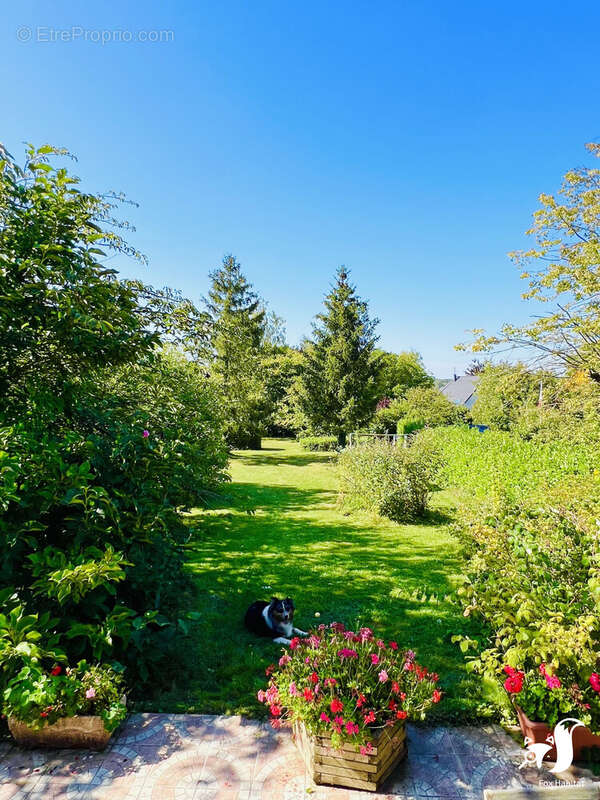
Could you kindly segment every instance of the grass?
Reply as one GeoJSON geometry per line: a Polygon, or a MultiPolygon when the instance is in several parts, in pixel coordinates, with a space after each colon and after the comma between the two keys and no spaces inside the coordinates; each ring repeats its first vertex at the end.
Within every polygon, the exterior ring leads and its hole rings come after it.
{"type": "Polygon", "coordinates": [[[453,633],[469,631],[469,622],[447,598],[456,586],[461,563],[457,544],[447,526],[452,510],[452,494],[438,493],[429,516],[421,524],[402,525],[364,515],[345,516],[336,506],[336,473],[331,453],[305,452],[292,440],[263,440],[263,450],[236,452],[230,461],[232,481],[221,507],[194,512],[191,520],[200,532],[188,546],[188,563],[196,582],[199,619],[190,632],[188,657],[193,663],[191,676],[176,682],[171,692],[158,700],[160,710],[259,715],[265,712],[256,700],[257,689],[265,687],[265,667],[280,656],[281,646],[251,636],[243,627],[244,612],[252,600],[291,595],[297,605],[295,623],[305,630],[320,623],[339,620],[353,626],[358,620],[417,652],[423,664],[439,673],[448,698],[435,709],[444,718],[469,715],[476,701],[473,683],[466,675],[460,650],[449,641],[453,633]]]}

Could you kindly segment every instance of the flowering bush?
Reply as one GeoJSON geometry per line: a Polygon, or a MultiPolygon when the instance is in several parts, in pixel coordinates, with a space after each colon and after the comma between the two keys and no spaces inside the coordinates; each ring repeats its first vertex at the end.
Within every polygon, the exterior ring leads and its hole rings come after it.
{"type": "Polygon", "coordinates": [[[354,743],[363,753],[369,751],[375,731],[405,719],[423,719],[428,708],[441,699],[442,694],[436,686],[439,677],[418,664],[412,651],[401,651],[395,641],[386,642],[377,638],[369,628],[361,628],[357,633],[345,629],[343,624],[334,622],[330,626],[322,625],[306,639],[292,638],[289,652],[283,653],[277,668],[274,664],[266,670],[271,679],[267,690],[258,692],[258,699],[270,708],[275,727],[279,726],[283,717],[302,722],[311,733],[331,736],[333,747],[339,747],[345,742],[354,743]]]}
{"type": "Polygon", "coordinates": [[[553,727],[559,720],[569,716],[578,718],[583,722],[595,733],[600,733],[600,674],[592,671],[586,681],[580,681],[568,670],[563,670],[561,679],[558,674],[558,670],[552,665],[542,662],[537,668],[525,671],[506,665],[503,670],[504,674],[503,686],[515,704],[521,708],[530,720],[544,722],[553,727]]]}
{"type": "Polygon", "coordinates": [[[126,706],[123,699],[123,680],[111,667],[104,665],[90,665],[81,660],[75,668],[64,668],[58,664],[48,672],[31,660],[9,683],[4,693],[3,712],[35,729],[54,723],[59,719],[78,715],[97,715],[101,717],[107,731],[113,731],[126,715],[126,706]]]}

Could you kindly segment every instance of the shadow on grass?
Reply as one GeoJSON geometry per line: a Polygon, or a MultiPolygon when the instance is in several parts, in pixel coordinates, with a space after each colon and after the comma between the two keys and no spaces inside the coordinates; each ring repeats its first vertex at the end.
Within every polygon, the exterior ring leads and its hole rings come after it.
{"type": "MultiPolygon", "coordinates": [[[[264,666],[278,657],[282,647],[250,635],[243,627],[244,610],[256,599],[267,599],[273,594],[293,596],[297,609],[296,624],[304,630],[337,620],[352,626],[359,623],[371,625],[385,638],[394,638],[402,645],[416,649],[425,666],[440,673],[444,690],[460,699],[470,692],[460,651],[449,640],[454,633],[473,633],[473,621],[464,618],[448,598],[455,588],[461,567],[458,546],[447,531],[450,508],[433,509],[418,525],[401,525],[360,516],[345,516],[335,507],[336,494],[321,466],[331,455],[324,453],[299,453],[295,444],[265,453],[236,454],[237,474],[247,480],[233,482],[221,505],[212,511],[194,513],[189,517],[198,534],[186,547],[186,560],[197,587],[194,610],[200,612],[186,645],[191,666],[189,676],[175,676],[172,693],[159,699],[161,707],[166,710],[264,715],[264,708],[256,702],[256,691],[265,686],[264,666]],[[286,467],[305,466],[315,463],[315,473],[293,470],[286,473],[286,467]],[[286,485],[271,483],[284,478],[286,485]],[[243,513],[252,505],[254,514],[243,513]]],[[[452,701],[443,708],[436,707],[436,714],[453,715],[452,701]]]]}
{"type": "MultiPolygon", "coordinates": [[[[288,466],[309,466],[316,463],[322,463],[333,462],[336,454],[329,452],[310,451],[303,453],[288,454],[282,449],[280,458],[266,451],[248,451],[248,453],[238,451],[231,457],[237,461],[241,461],[244,465],[251,466],[279,466],[283,465],[288,466]]],[[[270,449],[277,451],[277,448],[270,449]]]]}

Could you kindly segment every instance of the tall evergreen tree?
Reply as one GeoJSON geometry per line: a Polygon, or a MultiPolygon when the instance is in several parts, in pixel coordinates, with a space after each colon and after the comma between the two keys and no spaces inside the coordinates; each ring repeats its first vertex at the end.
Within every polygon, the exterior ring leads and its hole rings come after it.
{"type": "Polygon", "coordinates": [[[337,271],[335,284],[324,300],[325,311],[317,315],[317,321],[313,326],[313,340],[306,343],[304,368],[300,377],[299,398],[302,409],[316,430],[336,435],[341,445],[345,443],[347,433],[366,422],[372,414],[377,400],[376,380],[379,367],[374,347],[378,337],[374,334],[378,320],[369,319],[367,303],[358,297],[354,286],[350,284],[348,271],[342,266],[337,271]]]}
{"type": "Polygon", "coordinates": [[[264,305],[241,270],[241,266],[232,255],[226,255],[220,268],[210,273],[211,287],[204,303],[211,320],[212,374],[220,385],[223,395],[227,437],[230,444],[236,447],[259,448],[261,435],[269,413],[269,402],[261,371],[262,349],[266,325],[264,305]]]}

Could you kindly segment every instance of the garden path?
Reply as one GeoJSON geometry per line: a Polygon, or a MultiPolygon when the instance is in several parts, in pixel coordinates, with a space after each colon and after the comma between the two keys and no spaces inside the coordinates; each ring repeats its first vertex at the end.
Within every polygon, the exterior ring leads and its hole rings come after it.
{"type": "Polygon", "coordinates": [[[555,786],[557,780],[570,782],[564,791],[552,788],[552,797],[575,797],[585,784],[588,791],[599,790],[591,774],[574,768],[558,776],[529,767],[519,771],[523,751],[499,726],[410,728],[408,754],[378,794],[314,785],[306,774],[304,764],[295,748],[289,729],[275,731],[266,723],[235,716],[155,714],[134,714],[128,719],[105,752],[21,750],[7,743],[0,743],[0,800],[298,800],[303,797],[318,800],[356,800],[371,797],[407,800],[434,798],[441,800],[480,800],[488,788],[514,789],[513,798],[525,796],[518,790],[535,789],[544,780],[555,786]],[[578,789],[572,789],[576,781],[582,782],[578,789]]]}

